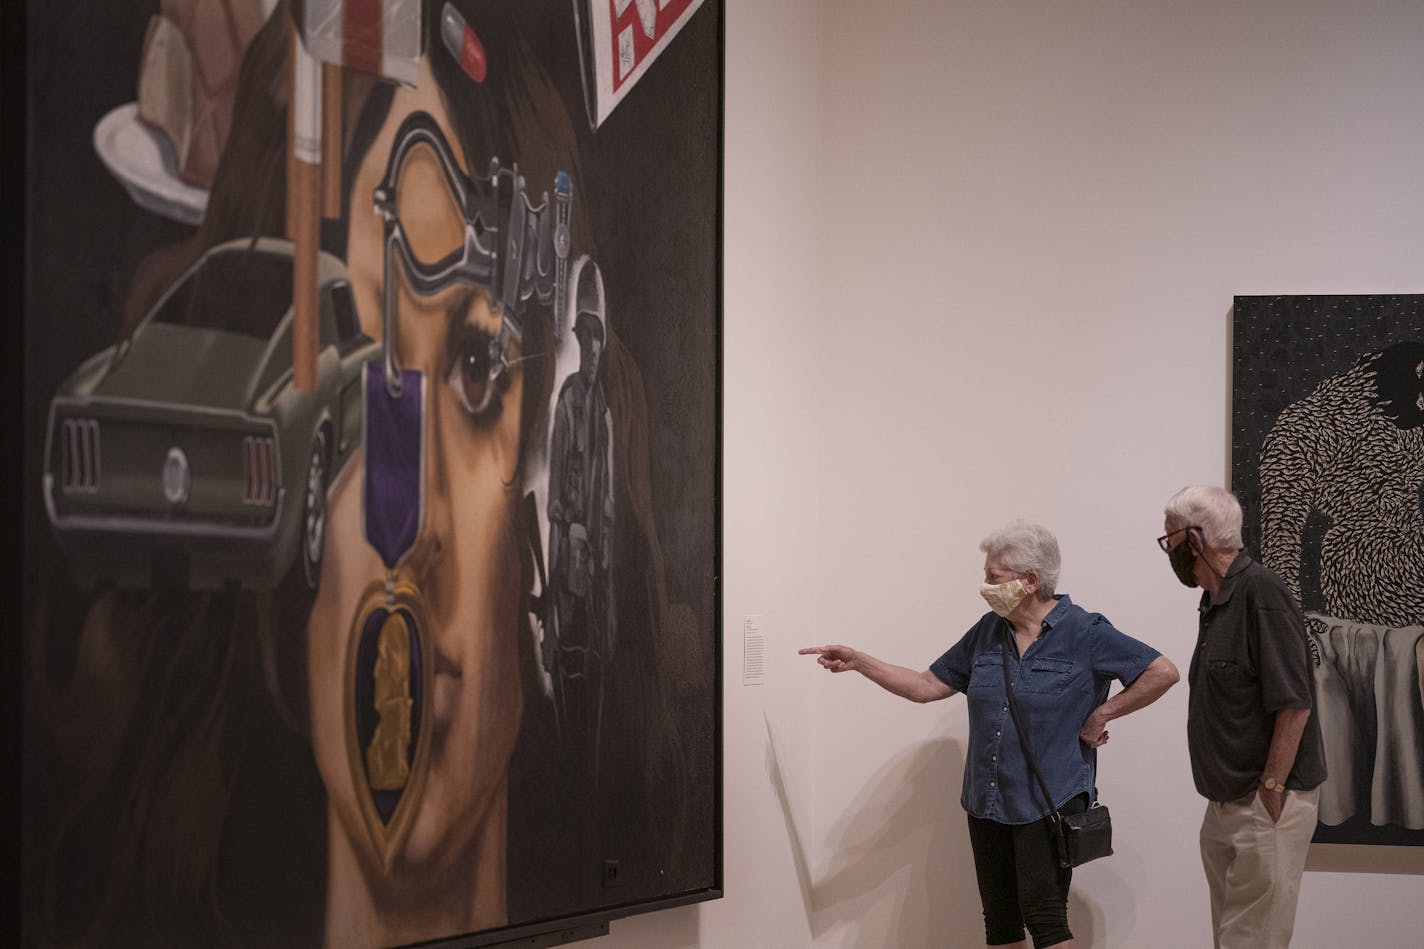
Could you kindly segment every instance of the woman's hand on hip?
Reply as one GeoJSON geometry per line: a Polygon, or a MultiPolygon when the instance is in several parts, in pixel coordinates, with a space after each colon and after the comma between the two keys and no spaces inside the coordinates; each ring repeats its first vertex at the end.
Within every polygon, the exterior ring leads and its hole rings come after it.
{"type": "Polygon", "coordinates": [[[1109,740],[1109,735],[1106,729],[1108,719],[1100,708],[1091,713],[1080,730],[1080,740],[1092,748],[1100,747],[1109,740]]]}

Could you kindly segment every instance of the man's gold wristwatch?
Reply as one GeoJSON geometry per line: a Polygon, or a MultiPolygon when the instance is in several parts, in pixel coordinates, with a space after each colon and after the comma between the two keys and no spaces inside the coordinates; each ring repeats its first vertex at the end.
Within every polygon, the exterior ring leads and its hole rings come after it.
{"type": "Polygon", "coordinates": [[[1278,793],[1283,793],[1286,789],[1284,783],[1278,781],[1272,777],[1268,776],[1263,776],[1261,783],[1266,790],[1278,793]]]}

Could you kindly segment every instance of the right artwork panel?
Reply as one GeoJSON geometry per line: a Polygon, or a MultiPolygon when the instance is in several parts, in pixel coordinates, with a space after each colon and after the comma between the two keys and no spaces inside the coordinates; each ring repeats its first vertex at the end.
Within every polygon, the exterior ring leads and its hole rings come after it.
{"type": "Polygon", "coordinates": [[[1302,603],[1315,666],[1317,705],[1329,776],[1322,789],[1315,843],[1424,845],[1424,295],[1237,296],[1234,301],[1232,439],[1232,486],[1245,511],[1244,540],[1265,564],[1281,575],[1302,603]]]}

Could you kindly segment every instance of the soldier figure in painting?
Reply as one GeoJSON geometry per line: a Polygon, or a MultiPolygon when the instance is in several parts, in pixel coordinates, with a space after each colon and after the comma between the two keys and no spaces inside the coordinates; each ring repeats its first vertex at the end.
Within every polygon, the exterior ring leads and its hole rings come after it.
{"type": "Polygon", "coordinates": [[[379,635],[378,652],[373,671],[376,711],[380,719],[367,752],[366,764],[371,788],[388,791],[403,789],[409,776],[408,756],[411,733],[411,710],[413,702],[409,688],[410,661],[408,644],[410,639],[403,618],[397,613],[385,620],[379,635]]]}
{"type": "Polygon", "coordinates": [[[602,281],[596,263],[581,259],[574,278],[574,332],[579,344],[579,369],[563,382],[554,415],[550,465],[548,517],[552,623],[544,644],[544,662],[552,678],[561,727],[576,755],[587,753],[588,780],[596,785],[604,677],[614,641],[610,567],[614,505],[611,472],[611,416],[598,371],[605,340],[605,307],[602,281]]]}

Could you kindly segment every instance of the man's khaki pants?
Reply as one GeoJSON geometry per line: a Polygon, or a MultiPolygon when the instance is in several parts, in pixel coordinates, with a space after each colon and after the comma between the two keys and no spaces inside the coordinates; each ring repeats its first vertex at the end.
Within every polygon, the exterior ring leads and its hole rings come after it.
{"type": "Polygon", "coordinates": [[[1280,820],[1273,824],[1256,791],[1241,800],[1223,803],[1208,801],[1200,833],[1201,856],[1210,894],[1215,949],[1286,949],[1290,943],[1302,875],[1308,847],[1316,825],[1320,788],[1306,791],[1286,790],[1280,820]]]}

